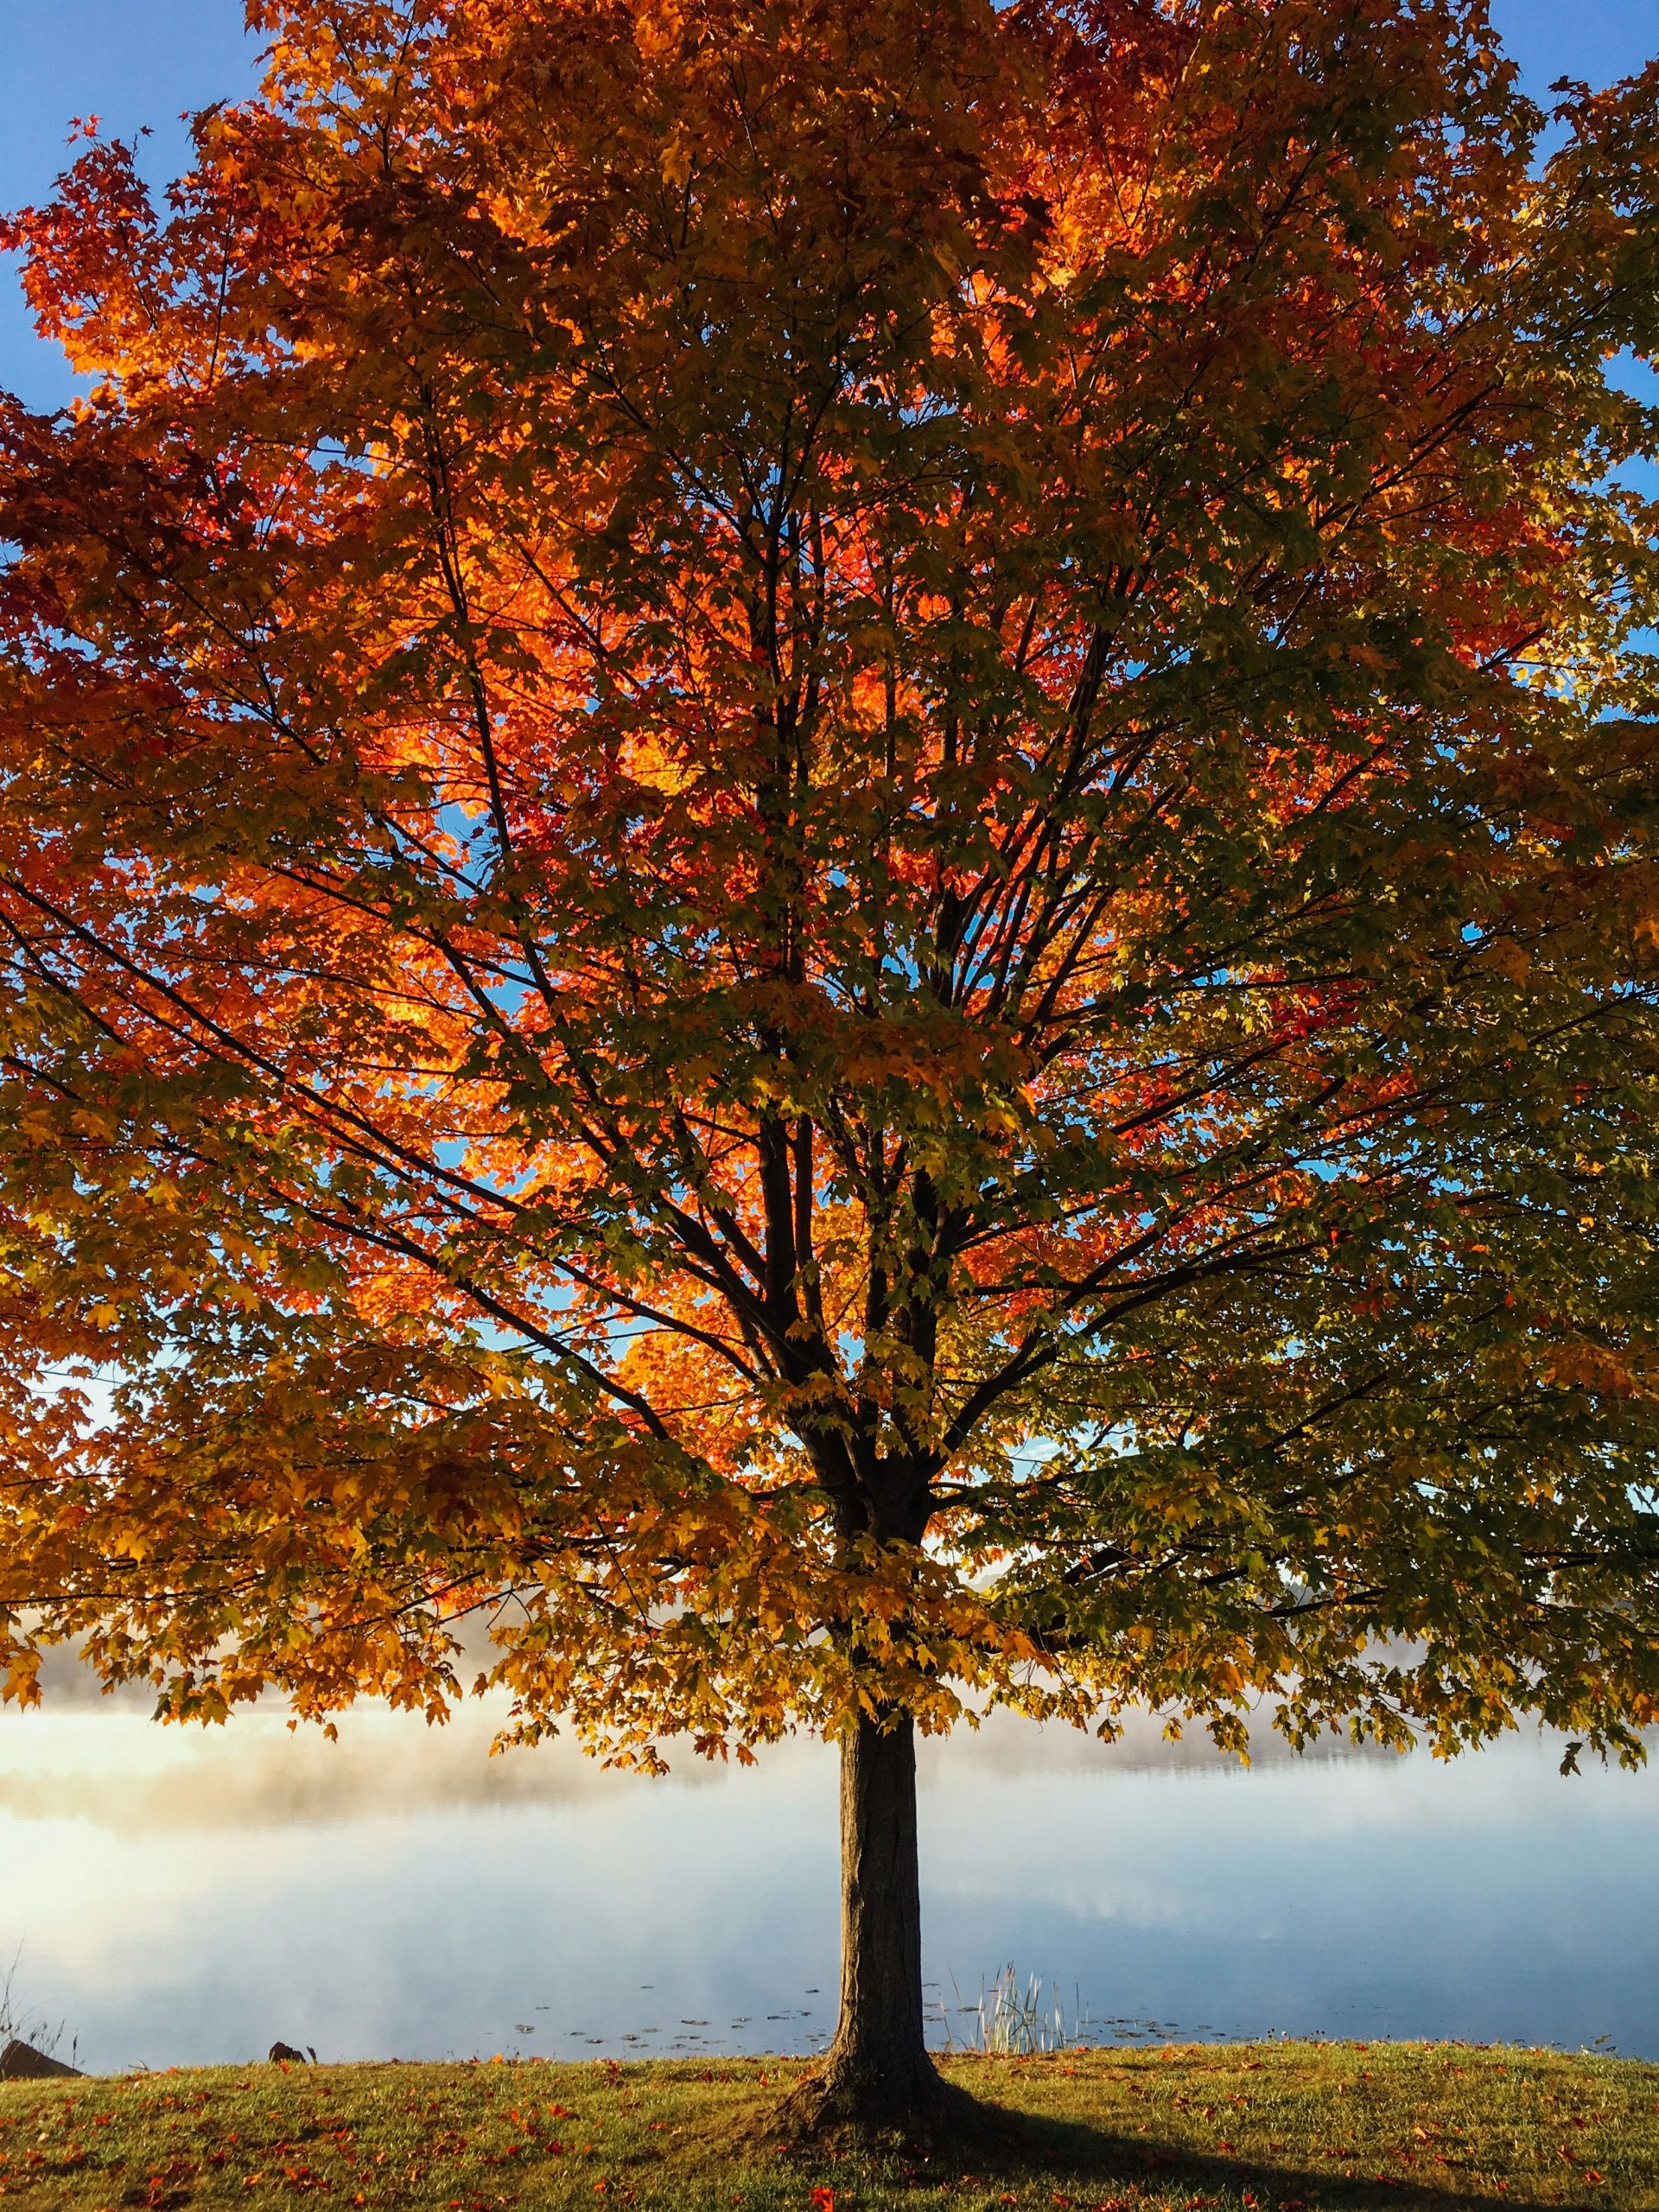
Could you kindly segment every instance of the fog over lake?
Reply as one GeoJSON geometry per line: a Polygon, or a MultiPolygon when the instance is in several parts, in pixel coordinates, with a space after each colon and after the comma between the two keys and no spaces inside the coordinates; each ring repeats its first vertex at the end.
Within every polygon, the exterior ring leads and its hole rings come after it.
{"type": "MultiPolygon", "coordinates": [[[[490,1713],[474,1707],[442,1731],[379,1711],[348,1714],[336,1746],[260,1710],[210,1733],[159,1729],[130,1707],[54,1701],[43,1713],[0,1714],[0,1963],[18,1948],[13,2008],[64,2024],[94,2069],[246,2059],[281,2036],[334,2058],[538,2052],[556,2056],[811,2048],[832,2026],[837,1911],[835,1755],[810,1739],[785,1744],[749,1771],[678,1757],[666,1781],[607,1773],[566,1743],[489,1759],[490,1713]]],[[[1512,2040],[1659,2053],[1659,1771],[1559,1774],[1560,1743],[1529,1732],[1450,1764],[1371,1752],[1294,1758],[1270,1738],[1247,1773],[1195,1740],[1170,1746],[1147,1722],[1116,1746],[1003,1718],[923,1750],[922,1827],[926,1974],[939,1989],[941,2031],[1007,1962],[1058,1984],[1098,2039],[1305,2034],[1512,2040]]]]}

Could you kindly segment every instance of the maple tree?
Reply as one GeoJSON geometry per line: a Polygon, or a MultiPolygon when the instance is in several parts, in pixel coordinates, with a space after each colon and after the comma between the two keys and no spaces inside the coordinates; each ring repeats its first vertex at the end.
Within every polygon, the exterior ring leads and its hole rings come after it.
{"type": "Polygon", "coordinates": [[[569,1718],[597,1749],[650,1765],[671,1732],[739,1756],[801,1724],[840,1739],[844,1876],[842,2024],[806,2114],[923,2120],[939,2094],[923,2046],[913,1738],[993,1703],[1102,1726],[1144,1703],[1239,1749],[1257,1708],[1300,1744],[1327,1727],[1453,1751],[1533,1715],[1629,1759],[1659,1692],[1654,1235],[1659,950],[1651,509],[1611,474],[1654,431],[1605,364],[1655,336],[1656,77],[1563,96],[1558,152],[1470,0],[256,0],[270,66],[259,98],[196,118],[194,170],[156,207],[126,147],[89,132],[53,204],[11,219],[35,312],[90,384],[63,413],[0,415],[1,1423],[0,1652],[27,1701],[43,1643],[73,1637],[109,1679],[152,1679],[168,1714],[212,1720],[273,1688],[312,1719],[369,1694],[441,1714],[468,1685],[463,1627],[482,1614],[517,1738],[569,1718]]]}

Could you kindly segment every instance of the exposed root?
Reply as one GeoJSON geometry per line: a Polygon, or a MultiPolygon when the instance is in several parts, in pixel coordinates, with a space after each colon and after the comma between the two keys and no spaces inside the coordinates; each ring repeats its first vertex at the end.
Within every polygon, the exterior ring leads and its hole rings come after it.
{"type": "Polygon", "coordinates": [[[747,2132],[772,2146],[832,2152],[876,2150],[926,2154],[993,2140],[1009,2143],[1020,2129],[1019,2116],[983,2102],[941,2076],[929,2063],[898,2079],[829,2067],[801,2082],[779,2102],[754,2117],[747,2132]]]}

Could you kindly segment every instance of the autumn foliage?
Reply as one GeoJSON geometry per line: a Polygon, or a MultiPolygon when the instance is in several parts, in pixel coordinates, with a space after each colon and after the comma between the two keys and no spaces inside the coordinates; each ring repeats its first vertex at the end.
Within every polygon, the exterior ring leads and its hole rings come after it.
{"type": "Polygon", "coordinates": [[[109,1675],[151,1675],[170,1711],[212,1718],[270,1685],[315,1715],[367,1691],[440,1709],[473,1668],[454,1639],[481,1607],[522,1733],[559,1716],[632,1757],[683,1729],[710,1748],[902,1713],[932,1729],[988,1700],[1100,1722],[1144,1701],[1234,1740],[1263,1698],[1296,1739],[1329,1723],[1455,1746],[1531,1713],[1627,1751],[1659,1688],[1654,1232],[1659,950],[1652,511],[1611,473],[1652,439],[1607,363],[1655,338],[1656,73],[1601,96],[1568,88],[1553,157],[1478,6],[1455,0],[262,0],[271,70],[258,99],[198,118],[196,168],[156,208],[122,144],[89,137],[49,206],[14,219],[36,314],[89,381],[67,413],[0,415],[0,891],[4,1413],[0,1618],[22,1697],[41,1639],[75,1635],[109,1675]]]}

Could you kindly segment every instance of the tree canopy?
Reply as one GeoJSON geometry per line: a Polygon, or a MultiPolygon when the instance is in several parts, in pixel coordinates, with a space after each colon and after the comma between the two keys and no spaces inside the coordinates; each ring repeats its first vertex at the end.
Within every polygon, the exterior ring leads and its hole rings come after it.
{"type": "Polygon", "coordinates": [[[39,320],[91,382],[69,410],[0,416],[0,1046],[5,1389],[0,1609],[16,1696],[52,1637],[201,1718],[273,1686],[315,1716],[367,1691],[441,1710],[457,1687],[457,1622],[483,1606],[520,1733],[567,1713],[599,1745],[649,1762],[668,1731],[743,1751],[793,1724],[948,1723],[988,1700],[1101,1724],[1141,1701],[1236,1742],[1263,1700],[1296,1741],[1330,1724],[1455,1748],[1531,1713],[1632,1757],[1659,1690],[1656,1291],[1655,513],[1616,474],[1655,434],[1607,363],[1654,346],[1656,73],[1562,97],[1555,153],[1473,0],[257,0],[270,70],[259,98],[195,119],[196,166],[157,208],[123,144],[89,137],[50,206],[12,219],[39,320]]]}

